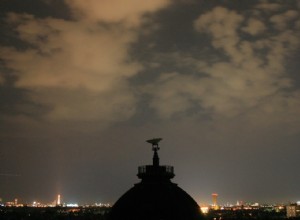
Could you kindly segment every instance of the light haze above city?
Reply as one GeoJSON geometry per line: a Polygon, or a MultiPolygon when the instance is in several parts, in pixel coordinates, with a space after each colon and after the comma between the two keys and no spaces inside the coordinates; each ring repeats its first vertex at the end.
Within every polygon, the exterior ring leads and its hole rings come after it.
{"type": "Polygon", "coordinates": [[[234,203],[238,201],[280,203],[300,201],[300,179],[299,166],[300,144],[300,0],[153,0],[149,1],[121,0],[0,0],[0,198],[6,201],[51,201],[59,194],[67,201],[82,204],[99,202],[112,204],[125,192],[139,181],[136,175],[138,166],[152,163],[151,146],[144,141],[151,138],[164,138],[160,143],[160,163],[174,166],[175,177],[172,181],[176,183],[199,203],[211,203],[211,193],[218,193],[219,204],[234,203]]]}

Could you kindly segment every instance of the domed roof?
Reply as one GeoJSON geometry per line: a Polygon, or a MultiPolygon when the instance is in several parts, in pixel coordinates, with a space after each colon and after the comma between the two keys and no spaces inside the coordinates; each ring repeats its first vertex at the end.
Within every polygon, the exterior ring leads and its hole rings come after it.
{"type": "MultiPolygon", "coordinates": [[[[157,151],[159,150],[158,143],[154,141],[153,147],[154,154],[153,161],[153,165],[143,166],[139,167],[138,176],[142,181],[136,184],[119,199],[112,208],[110,213],[109,220],[197,220],[202,219],[200,208],[190,195],[189,195],[176,184],[171,182],[170,179],[174,177],[173,167],[169,166],[160,166],[157,151]]],[[[151,141],[159,139],[152,139],[151,141]]]]}

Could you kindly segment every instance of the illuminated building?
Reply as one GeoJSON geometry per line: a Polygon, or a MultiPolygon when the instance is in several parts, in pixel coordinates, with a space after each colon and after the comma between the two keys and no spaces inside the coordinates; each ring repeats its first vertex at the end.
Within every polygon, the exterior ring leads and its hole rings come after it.
{"type": "Polygon", "coordinates": [[[60,194],[58,194],[57,199],[57,204],[55,205],[60,206],[61,204],[61,198],[60,194]]]}
{"type": "Polygon", "coordinates": [[[153,139],[146,141],[152,144],[152,150],[154,151],[153,164],[139,167],[137,177],[142,180],[124,194],[113,206],[109,216],[109,220],[151,220],[155,219],[174,220],[198,220],[202,219],[200,208],[193,198],[175,184],[170,181],[175,176],[174,171],[172,166],[161,166],[159,163],[159,159],[157,151],[159,150],[158,143],[161,139],[153,139]]]}
{"type": "Polygon", "coordinates": [[[300,217],[300,205],[296,204],[291,204],[287,206],[286,205],[286,210],[287,216],[288,218],[299,217],[300,217]]]}
{"type": "Polygon", "coordinates": [[[213,193],[212,196],[212,203],[213,201],[212,205],[213,209],[216,209],[214,210],[218,209],[217,200],[218,194],[217,193],[213,193]]]}
{"type": "Polygon", "coordinates": [[[201,210],[203,214],[207,214],[209,211],[209,206],[201,206],[201,210]]]}

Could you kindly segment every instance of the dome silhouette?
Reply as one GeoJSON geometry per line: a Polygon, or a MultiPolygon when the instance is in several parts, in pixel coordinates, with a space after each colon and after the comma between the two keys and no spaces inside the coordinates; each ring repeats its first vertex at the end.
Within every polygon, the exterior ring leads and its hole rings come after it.
{"type": "Polygon", "coordinates": [[[122,196],[119,199],[113,206],[109,216],[109,220],[198,220],[202,219],[200,208],[191,196],[170,180],[175,176],[173,166],[159,166],[159,159],[157,151],[159,150],[158,143],[161,139],[159,138],[146,141],[152,144],[152,149],[154,152],[153,161],[153,165],[140,166],[138,169],[138,176],[142,181],[136,184],[122,196]]]}

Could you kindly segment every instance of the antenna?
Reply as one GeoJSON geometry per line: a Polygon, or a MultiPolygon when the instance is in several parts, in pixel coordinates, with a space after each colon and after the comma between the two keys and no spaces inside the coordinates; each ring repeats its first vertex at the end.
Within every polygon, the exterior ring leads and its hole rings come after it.
{"type": "Polygon", "coordinates": [[[151,144],[152,144],[152,150],[154,151],[153,160],[153,166],[158,167],[159,165],[159,159],[157,151],[160,149],[158,145],[158,143],[163,139],[161,138],[155,138],[145,141],[151,144]]]}
{"type": "Polygon", "coordinates": [[[161,138],[152,138],[154,139],[150,139],[145,142],[147,142],[151,144],[152,144],[152,150],[155,152],[159,150],[160,149],[158,145],[158,143],[163,139],[161,138]]]}

